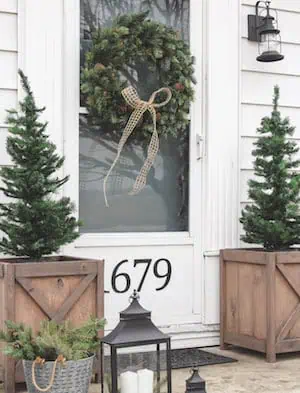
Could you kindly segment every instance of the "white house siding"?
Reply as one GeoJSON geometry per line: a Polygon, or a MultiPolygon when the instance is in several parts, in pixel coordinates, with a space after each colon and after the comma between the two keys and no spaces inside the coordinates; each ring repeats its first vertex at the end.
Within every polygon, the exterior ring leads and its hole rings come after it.
{"type": "Polygon", "coordinates": [[[285,57],[283,61],[272,63],[260,63],[256,61],[257,51],[257,43],[247,41],[247,15],[255,12],[253,6],[257,2],[253,0],[242,0],[241,20],[242,24],[241,51],[241,99],[240,144],[240,204],[241,208],[248,202],[248,180],[253,177],[253,158],[251,154],[256,136],[256,128],[260,125],[260,121],[263,116],[269,115],[272,109],[272,97],[274,84],[280,86],[280,108],[284,116],[290,117],[291,122],[296,128],[294,139],[300,143],[300,20],[300,0],[272,0],[272,7],[277,9],[282,41],[282,51],[285,57]]]}
{"type": "MultiPolygon", "coordinates": [[[[0,165],[9,165],[10,161],[5,149],[5,144],[7,133],[7,129],[5,123],[6,114],[5,110],[16,106],[17,98],[17,0],[0,0],[0,165]]],[[[2,194],[0,197],[0,201],[4,200],[2,194]]]]}

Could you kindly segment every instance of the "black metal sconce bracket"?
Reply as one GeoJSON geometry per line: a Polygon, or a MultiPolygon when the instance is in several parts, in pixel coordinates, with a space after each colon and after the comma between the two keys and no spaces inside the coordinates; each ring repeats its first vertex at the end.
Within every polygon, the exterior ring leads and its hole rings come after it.
{"type": "Polygon", "coordinates": [[[263,23],[264,17],[262,16],[252,15],[248,15],[248,40],[251,41],[257,42],[261,42],[261,38],[259,33],[259,29],[258,26],[261,26],[263,23]]]}

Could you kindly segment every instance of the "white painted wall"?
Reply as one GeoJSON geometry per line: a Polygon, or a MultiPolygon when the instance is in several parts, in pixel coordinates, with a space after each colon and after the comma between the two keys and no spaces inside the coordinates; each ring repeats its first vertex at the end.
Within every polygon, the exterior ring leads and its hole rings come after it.
{"type": "Polygon", "coordinates": [[[241,23],[242,23],[241,52],[241,109],[240,142],[240,208],[248,202],[247,181],[253,177],[253,159],[251,153],[256,136],[256,128],[260,125],[260,121],[263,116],[269,115],[272,109],[272,103],[273,85],[278,84],[280,88],[280,108],[283,115],[290,117],[291,122],[296,128],[294,139],[300,142],[300,32],[299,28],[300,22],[300,0],[273,0],[272,5],[278,12],[279,27],[281,31],[282,43],[282,51],[285,56],[285,60],[275,63],[260,63],[256,61],[257,51],[257,44],[247,40],[247,15],[254,12],[255,0],[242,0],[241,23]]]}
{"type": "MultiPolygon", "coordinates": [[[[17,33],[17,0],[0,0],[0,166],[5,165],[9,165],[10,161],[5,148],[7,129],[5,124],[6,114],[5,110],[16,107],[17,101],[17,62],[18,56],[17,33]]],[[[5,199],[1,192],[0,197],[1,202],[5,199]]]]}

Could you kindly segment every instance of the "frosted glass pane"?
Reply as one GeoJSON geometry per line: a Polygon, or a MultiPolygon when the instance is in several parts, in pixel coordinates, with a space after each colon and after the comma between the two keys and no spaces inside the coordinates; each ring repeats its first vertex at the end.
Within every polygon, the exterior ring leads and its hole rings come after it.
{"type": "Polygon", "coordinates": [[[280,45],[281,45],[280,41],[280,37],[276,34],[262,34],[261,38],[261,42],[259,43],[259,47],[260,53],[266,52],[273,51],[281,52],[280,45]]]}
{"type": "MultiPolygon", "coordinates": [[[[80,115],[80,175],[79,208],[80,219],[84,222],[81,232],[145,232],[188,231],[189,179],[189,129],[177,137],[160,138],[160,149],[153,167],[148,174],[146,187],[137,195],[133,196],[127,195],[130,191],[146,157],[148,143],[140,143],[134,136],[127,142],[119,160],[110,177],[107,184],[107,193],[110,207],[105,207],[103,191],[103,180],[115,156],[120,133],[109,132],[96,128],[92,128],[87,122],[85,115],[80,115]]],[[[98,27],[108,26],[115,17],[121,14],[149,10],[149,16],[156,20],[174,27],[187,41],[189,34],[189,1],[185,0],[172,1],[158,0],[81,0],[81,65],[84,61],[84,53],[90,46],[91,32],[98,27]]],[[[157,86],[158,77],[149,79],[149,75],[145,74],[137,84],[138,90],[144,92],[144,98],[148,98],[148,94],[161,86],[157,86]],[[147,85],[145,89],[145,79],[147,79],[147,85]]]]}

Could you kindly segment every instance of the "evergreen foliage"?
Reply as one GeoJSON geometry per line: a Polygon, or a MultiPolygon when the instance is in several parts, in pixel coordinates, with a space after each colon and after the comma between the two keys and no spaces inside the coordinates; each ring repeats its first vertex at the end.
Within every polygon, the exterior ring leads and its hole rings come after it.
{"type": "Polygon", "coordinates": [[[279,92],[279,86],[274,87],[273,109],[271,117],[262,118],[261,126],[256,130],[260,134],[258,140],[254,143],[256,147],[252,153],[255,158],[254,165],[255,174],[258,178],[249,181],[249,197],[253,203],[247,205],[243,211],[240,221],[243,225],[246,234],[240,238],[245,242],[263,245],[266,250],[281,250],[286,249],[295,244],[300,244],[300,215],[299,208],[300,176],[295,170],[300,166],[300,161],[294,158],[299,149],[296,143],[288,139],[293,135],[295,128],[291,126],[288,118],[283,119],[278,108],[279,92]]]}
{"type": "Polygon", "coordinates": [[[60,246],[71,242],[79,236],[77,229],[79,224],[72,215],[74,207],[69,198],[53,199],[49,198],[68,181],[69,177],[58,178],[55,174],[63,165],[65,159],[56,153],[56,146],[50,142],[46,133],[47,123],[39,122],[39,116],[46,109],[37,107],[27,78],[20,69],[19,74],[23,88],[26,94],[24,99],[20,104],[20,111],[12,110],[8,111],[9,115],[7,121],[10,134],[7,139],[7,151],[11,158],[13,166],[1,167],[0,174],[4,185],[0,188],[6,196],[13,199],[11,203],[0,204],[0,230],[5,233],[0,242],[0,251],[6,254],[18,256],[27,256],[34,260],[39,260],[42,256],[57,252],[60,246]]]}
{"type": "MultiPolygon", "coordinates": [[[[150,20],[147,12],[133,14],[127,14],[116,18],[110,27],[100,28],[94,32],[92,48],[86,55],[86,63],[81,75],[81,88],[87,109],[89,122],[101,128],[101,133],[109,132],[111,134],[121,135],[131,113],[132,109],[124,100],[121,94],[122,90],[130,85],[136,88],[141,99],[148,100],[154,91],[162,87],[169,87],[172,91],[172,98],[169,104],[157,109],[157,128],[160,135],[166,137],[170,135],[176,137],[184,132],[189,123],[190,104],[194,96],[193,86],[196,82],[194,75],[194,59],[191,55],[188,43],[184,42],[175,30],[163,24],[150,20]]],[[[153,120],[149,114],[145,113],[138,132],[133,137],[143,141],[152,134],[153,126],[153,120]]],[[[162,94],[157,98],[157,102],[164,100],[166,95],[162,94]]]]}
{"type": "Polygon", "coordinates": [[[15,323],[11,321],[6,321],[6,331],[0,331],[0,341],[4,341],[8,344],[3,351],[6,355],[16,359],[33,360],[39,357],[48,361],[55,361],[60,354],[67,360],[78,360],[86,358],[95,353],[98,348],[100,341],[98,334],[99,330],[103,329],[105,321],[94,318],[90,318],[85,324],[78,328],[72,327],[68,321],[61,324],[51,321],[46,320],[42,321],[40,330],[35,336],[31,328],[21,323],[15,323]]]}

